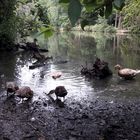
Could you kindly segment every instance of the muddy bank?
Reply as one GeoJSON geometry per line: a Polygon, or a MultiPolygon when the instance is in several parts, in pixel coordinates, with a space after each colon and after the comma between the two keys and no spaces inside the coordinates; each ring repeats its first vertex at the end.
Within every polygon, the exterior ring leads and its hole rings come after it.
{"type": "MultiPolygon", "coordinates": [[[[128,42],[128,48],[127,55],[123,55],[125,53],[120,43],[117,48],[113,48],[113,38],[109,36],[108,37],[103,46],[99,43],[102,39],[86,36],[68,36],[65,41],[59,42],[59,37],[62,41],[65,35],[63,32],[63,36],[53,37],[49,45],[49,54],[53,56],[55,57],[56,63],[51,62],[42,67],[39,67],[29,71],[29,68],[34,62],[30,53],[10,53],[2,52],[0,56],[0,92],[0,134],[0,140],[6,139],[13,140],[58,140],[134,140],[139,140],[139,127],[140,109],[139,96],[140,91],[139,87],[140,83],[140,79],[139,74],[134,81],[125,81],[119,78],[117,74],[114,70],[114,66],[119,62],[124,66],[135,69],[139,68],[139,50],[137,40],[133,41],[128,37],[120,36],[122,38],[121,42],[128,42]],[[87,61],[89,65],[86,67],[89,68],[95,59],[95,55],[99,54],[103,60],[109,62],[110,69],[113,71],[113,76],[106,79],[98,80],[92,80],[81,75],[80,71],[81,65],[85,66],[87,61]],[[16,81],[21,86],[29,86],[35,93],[33,100],[27,102],[19,103],[20,102],[18,98],[6,98],[6,93],[4,85],[4,81],[16,81]],[[65,86],[68,92],[66,98],[65,105],[59,103],[60,107],[57,105],[50,99],[45,96],[43,92],[49,93],[49,91],[56,88],[56,86],[65,86]],[[55,80],[51,77],[52,72],[62,72],[62,76],[55,80]],[[68,60],[67,63],[59,63],[59,60],[68,60]],[[76,42],[72,42],[74,38],[77,38],[76,42]],[[65,47],[63,48],[61,45],[62,42],[65,47]],[[134,49],[130,46],[135,46],[134,49]],[[131,43],[135,42],[135,45],[131,43]]],[[[44,54],[47,58],[48,54],[44,54]]]]}
{"type": "Polygon", "coordinates": [[[140,140],[140,106],[139,99],[134,98],[130,100],[131,99],[115,99],[113,102],[109,99],[102,97],[96,99],[91,102],[87,102],[85,101],[81,104],[71,99],[67,98],[64,105],[54,102],[48,98],[41,98],[35,101],[25,101],[21,104],[19,100],[20,99],[11,97],[7,99],[5,94],[1,94],[0,103],[0,139],[3,140],[133,140],[140,140]]]}

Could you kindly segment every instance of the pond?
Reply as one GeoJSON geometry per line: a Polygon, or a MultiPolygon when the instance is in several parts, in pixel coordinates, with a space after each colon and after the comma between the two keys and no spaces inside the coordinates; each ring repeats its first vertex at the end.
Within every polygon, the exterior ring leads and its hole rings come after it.
{"type": "MultiPolygon", "coordinates": [[[[30,86],[33,91],[35,95],[33,100],[37,100],[40,98],[44,98],[46,97],[45,93],[47,93],[51,90],[60,85],[65,86],[69,94],[66,97],[66,104],[70,104],[68,103],[73,102],[85,103],[82,101],[91,102],[95,99],[100,97],[103,98],[107,98],[111,101],[114,99],[128,99],[140,97],[140,74],[133,80],[127,81],[120,79],[114,69],[114,65],[119,64],[123,65],[125,67],[136,69],[140,69],[140,43],[139,38],[134,36],[128,35],[119,35],[91,33],[77,32],[72,33],[66,33],[56,34],[47,40],[41,39],[43,38],[38,38],[40,46],[43,47],[48,47],[50,53],[44,53],[44,55],[49,56],[53,56],[53,60],[48,62],[45,66],[37,68],[30,70],[29,67],[32,63],[34,61],[31,57],[30,53],[26,52],[18,53],[8,53],[0,52],[0,83],[1,96],[6,95],[5,86],[5,81],[15,81],[21,86],[30,86]],[[96,79],[89,79],[84,77],[80,72],[82,65],[90,68],[93,64],[95,60],[96,56],[109,63],[109,67],[113,72],[113,76],[102,80],[96,79]],[[50,76],[54,72],[62,72],[62,76],[55,80],[50,76]],[[63,61],[67,60],[67,63],[57,63],[62,60],[63,61]]],[[[55,99],[54,95],[51,96],[55,99]]]]}

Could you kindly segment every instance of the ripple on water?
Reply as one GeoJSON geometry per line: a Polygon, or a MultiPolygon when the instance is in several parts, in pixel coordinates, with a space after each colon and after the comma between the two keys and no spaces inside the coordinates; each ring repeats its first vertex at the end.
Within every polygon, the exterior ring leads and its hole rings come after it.
{"type": "Polygon", "coordinates": [[[68,98],[72,97],[72,98],[80,101],[83,97],[84,99],[88,98],[89,94],[93,96],[94,90],[93,88],[88,85],[90,85],[89,82],[85,81],[84,77],[81,76],[79,72],[77,76],[75,73],[75,71],[67,69],[60,69],[52,64],[51,65],[50,67],[45,69],[43,68],[37,68],[33,70],[31,70],[27,67],[31,64],[27,64],[29,65],[24,65],[24,67],[18,67],[20,73],[18,77],[19,82],[20,80],[20,85],[23,86],[27,85],[31,87],[35,93],[35,99],[37,99],[37,97],[45,97],[44,91],[46,93],[47,93],[51,90],[56,88],[56,86],[61,86],[59,85],[65,86],[68,92],[68,94],[66,98],[68,98]],[[62,76],[59,78],[55,80],[51,77],[51,73],[54,72],[58,72],[56,71],[60,71],[62,72],[62,76]],[[44,77],[41,77],[40,74],[44,73],[44,77]]]}

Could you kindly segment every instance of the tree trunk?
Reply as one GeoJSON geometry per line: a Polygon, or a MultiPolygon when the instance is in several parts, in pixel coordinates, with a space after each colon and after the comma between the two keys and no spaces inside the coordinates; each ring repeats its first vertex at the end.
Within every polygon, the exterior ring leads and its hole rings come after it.
{"type": "Polygon", "coordinates": [[[118,21],[118,13],[116,11],[115,22],[115,28],[117,28],[117,27],[118,23],[117,25],[118,21]]]}
{"type": "Polygon", "coordinates": [[[118,25],[118,29],[122,29],[121,22],[122,22],[122,18],[121,14],[119,14],[118,25]]]}

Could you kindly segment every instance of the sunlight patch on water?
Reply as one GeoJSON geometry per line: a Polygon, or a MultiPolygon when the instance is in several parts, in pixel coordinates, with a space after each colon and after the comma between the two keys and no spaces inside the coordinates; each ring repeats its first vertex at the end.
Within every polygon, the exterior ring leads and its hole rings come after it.
{"type": "MultiPolygon", "coordinates": [[[[50,64],[49,68],[44,69],[43,68],[39,68],[33,69],[35,70],[31,70],[28,68],[30,64],[29,62],[26,66],[25,64],[24,67],[18,67],[18,71],[20,71],[19,77],[20,85],[23,86],[30,86],[33,91],[34,91],[35,95],[34,99],[36,100],[39,97],[43,97],[43,99],[46,95],[43,93],[49,93],[50,90],[54,89],[58,86],[65,86],[68,92],[68,94],[66,98],[68,98],[72,97],[72,98],[80,101],[82,98],[87,99],[89,95],[93,96],[94,95],[93,90],[93,88],[89,86],[89,83],[85,81],[84,77],[83,77],[79,74],[80,75],[75,75],[75,73],[71,70],[63,69],[59,69],[56,65],[50,64]],[[61,72],[62,72],[62,76],[59,78],[55,80],[52,78],[51,74],[58,71],[61,72]],[[42,69],[43,69],[44,76],[42,79],[40,76],[41,71],[42,73],[42,69]]],[[[52,97],[55,98],[55,96],[52,97]]]]}

